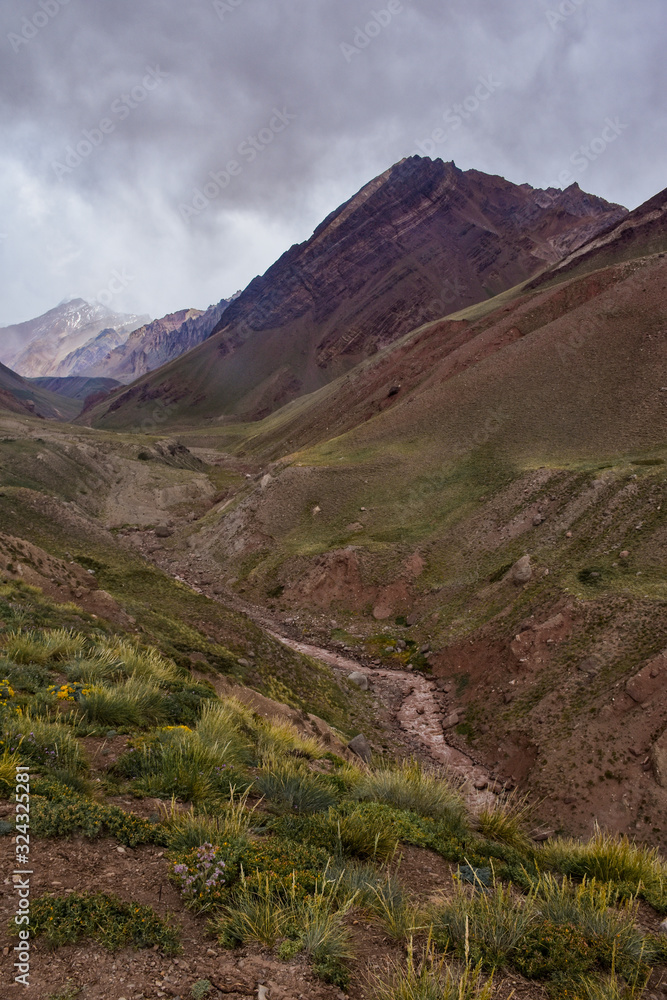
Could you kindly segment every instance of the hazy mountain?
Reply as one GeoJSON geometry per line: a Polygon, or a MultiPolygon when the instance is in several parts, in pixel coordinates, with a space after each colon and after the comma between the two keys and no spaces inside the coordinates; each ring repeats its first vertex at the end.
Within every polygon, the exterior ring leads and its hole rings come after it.
{"type": "Polygon", "coordinates": [[[120,336],[127,336],[149,317],[115,313],[103,305],[86,303],[83,299],[74,299],[59,305],[38,318],[0,329],[0,360],[20,374],[29,377],[34,377],[57,374],[61,362],[73,351],[86,345],[102,331],[112,329],[120,336]]]}
{"type": "Polygon", "coordinates": [[[203,312],[195,309],[182,310],[154,321],[136,330],[120,345],[98,357],[94,363],[77,364],[76,370],[83,373],[114,378],[121,382],[128,383],[168,362],[201,343],[208,338],[231,300],[223,300],[203,312]]]}

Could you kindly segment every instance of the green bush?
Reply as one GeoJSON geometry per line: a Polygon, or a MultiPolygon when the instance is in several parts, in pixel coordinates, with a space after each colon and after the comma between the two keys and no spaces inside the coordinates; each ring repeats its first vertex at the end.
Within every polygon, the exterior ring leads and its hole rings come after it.
{"type": "Polygon", "coordinates": [[[167,844],[167,833],[164,826],[152,823],[135,815],[126,813],[118,807],[101,805],[90,800],[73,795],[52,801],[33,794],[31,805],[31,830],[36,837],[53,838],[78,835],[93,839],[103,836],[112,836],[126,846],[133,847],[143,844],[167,844]]]}
{"type": "Polygon", "coordinates": [[[89,938],[96,940],[106,948],[113,951],[130,946],[139,949],[156,947],[166,955],[178,954],[181,948],[177,931],[157,915],[151,907],[132,902],[125,902],[114,896],[105,893],[87,894],[74,893],[63,897],[45,895],[31,901],[31,936],[44,936],[50,946],[54,947],[75,943],[82,939],[89,938]]]}

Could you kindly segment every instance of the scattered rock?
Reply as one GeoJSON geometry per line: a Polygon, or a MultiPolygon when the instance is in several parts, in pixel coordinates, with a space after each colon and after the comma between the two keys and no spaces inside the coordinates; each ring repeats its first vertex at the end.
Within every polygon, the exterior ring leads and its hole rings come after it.
{"type": "Polygon", "coordinates": [[[532,579],[533,571],[529,554],[525,555],[516,562],[512,568],[511,573],[511,577],[514,583],[518,585],[524,585],[532,579]]]}
{"type": "Polygon", "coordinates": [[[545,520],[544,516],[537,514],[533,519],[533,524],[534,526],[538,526],[542,524],[545,520]]]}
{"type": "Polygon", "coordinates": [[[460,715],[458,711],[453,713],[446,717],[443,723],[443,728],[452,728],[458,724],[460,719],[460,715]]]}
{"type": "Polygon", "coordinates": [[[368,677],[365,673],[358,671],[354,671],[348,675],[348,680],[364,691],[368,691],[370,686],[368,677]]]}
{"type": "Polygon", "coordinates": [[[619,553],[620,558],[625,559],[629,558],[630,553],[628,550],[624,550],[619,553]]]}
{"type": "Polygon", "coordinates": [[[479,791],[485,790],[488,786],[488,780],[485,778],[478,778],[474,783],[474,788],[479,791]]]}
{"type": "Polygon", "coordinates": [[[566,534],[566,538],[572,538],[573,536],[573,535],[572,531],[567,531],[566,534]]]}
{"type": "Polygon", "coordinates": [[[348,749],[350,750],[365,762],[370,763],[372,756],[372,749],[366,738],[363,734],[359,734],[348,743],[348,749]]]}
{"type": "Polygon", "coordinates": [[[666,918],[659,926],[658,932],[662,935],[667,935],[667,920],[666,918]]]}
{"type": "Polygon", "coordinates": [[[407,644],[405,640],[399,639],[396,643],[396,647],[400,650],[405,650],[407,646],[407,644]]]}
{"type": "Polygon", "coordinates": [[[531,837],[534,842],[541,843],[546,841],[550,839],[554,836],[554,830],[539,830],[532,833],[531,837]]]}
{"type": "Polygon", "coordinates": [[[169,527],[165,526],[158,526],[155,530],[155,536],[158,538],[168,538],[172,536],[173,532],[169,527]]]}

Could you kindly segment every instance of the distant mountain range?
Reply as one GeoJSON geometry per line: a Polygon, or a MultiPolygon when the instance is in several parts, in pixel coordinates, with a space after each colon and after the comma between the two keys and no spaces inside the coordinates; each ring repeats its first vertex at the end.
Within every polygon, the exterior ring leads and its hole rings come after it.
{"type": "Polygon", "coordinates": [[[185,309],[147,323],[148,317],[116,314],[102,306],[90,304],[81,299],[75,299],[61,305],[34,320],[0,330],[0,361],[27,378],[50,378],[65,379],[72,377],[112,379],[125,384],[157,368],[199,344],[209,336],[231,300],[224,299],[205,310],[185,309]]]}
{"type": "MultiPolygon", "coordinates": [[[[210,335],[231,300],[223,300],[203,312],[195,309],[188,309],[173,313],[139,328],[120,344],[110,351],[98,357],[96,361],[85,365],[85,374],[112,378],[124,383],[129,383],[139,376],[146,374],[198,345],[210,335]]],[[[79,365],[77,370],[84,371],[84,366],[79,365]]]]}
{"type": "Polygon", "coordinates": [[[82,299],[78,298],[61,304],[36,319],[0,329],[0,361],[21,375],[28,377],[56,375],[82,374],[66,361],[68,356],[90,345],[103,331],[109,343],[113,340],[118,344],[124,341],[133,330],[147,321],[150,317],[114,313],[104,305],[88,303],[82,299]]]}
{"type": "Polygon", "coordinates": [[[123,394],[115,393],[106,408],[95,415],[107,427],[135,421],[157,397],[169,406],[175,419],[195,420],[233,415],[250,420],[260,419],[296,397],[318,389],[419,326],[489,298],[530,278],[628,215],[626,209],[585,193],[575,183],[565,191],[536,189],[473,170],[461,171],[455,164],[413,156],[388,169],[323,221],[308,241],[287,251],[263,276],[257,278],[224,310],[210,337],[197,348],[138,381],[123,394]]]}

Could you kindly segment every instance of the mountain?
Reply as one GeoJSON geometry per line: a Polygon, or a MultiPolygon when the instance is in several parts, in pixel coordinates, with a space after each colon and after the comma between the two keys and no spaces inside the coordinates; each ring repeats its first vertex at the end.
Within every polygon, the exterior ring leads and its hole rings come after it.
{"type": "Polygon", "coordinates": [[[124,383],[129,383],[175,358],[203,342],[210,335],[231,300],[223,300],[204,311],[194,309],[182,310],[154,321],[136,330],[121,345],[99,357],[93,363],[77,366],[81,373],[110,377],[124,383]]]}
{"type": "Polygon", "coordinates": [[[27,380],[31,384],[52,393],[83,402],[91,395],[99,393],[108,393],[120,384],[116,380],[104,378],[74,376],[70,377],[44,377],[27,380]]]}
{"type": "MultiPolygon", "coordinates": [[[[667,832],[667,582],[667,296],[667,190],[525,284],[451,316],[423,325],[328,385],[257,422],[178,428],[182,445],[218,451],[220,463],[246,477],[214,500],[205,515],[174,530],[160,563],[180,576],[239,593],[248,608],[260,606],[299,644],[320,645],[387,671],[426,668],[437,715],[434,732],[534,798],[544,828],[589,832],[593,816],[603,828],[664,843],[667,832]]],[[[410,706],[400,709],[402,718],[416,718],[410,706]]]]}
{"type": "Polygon", "coordinates": [[[32,383],[0,363],[0,411],[6,411],[25,416],[35,416],[55,420],[73,420],[81,410],[81,405],[69,399],[64,399],[43,387],[32,383]]]}
{"type": "Polygon", "coordinates": [[[33,320],[0,329],[0,360],[23,376],[36,377],[57,374],[61,362],[74,350],[86,345],[102,331],[111,328],[121,335],[126,335],[146,321],[148,317],[114,313],[105,306],[98,304],[90,304],[81,299],[74,299],[64,303],[33,320]]]}
{"type": "Polygon", "coordinates": [[[225,311],[207,342],[132,387],[94,415],[108,427],[133,423],[159,398],[178,421],[234,415],[255,421],[294,398],[321,387],[419,325],[498,294],[531,277],[627,214],[626,209],[582,192],[576,184],[564,191],[535,189],[473,170],[461,171],[454,164],[413,156],[392,167],[325,219],[306,243],[292,247],[261,277],[256,278],[225,311]]]}
{"type": "Polygon", "coordinates": [[[125,343],[129,335],[126,331],[122,333],[112,328],[103,330],[80,347],[70,352],[57,366],[55,377],[64,378],[71,376],[86,376],[89,372],[94,371],[99,362],[106,357],[116,348],[125,343]]]}

